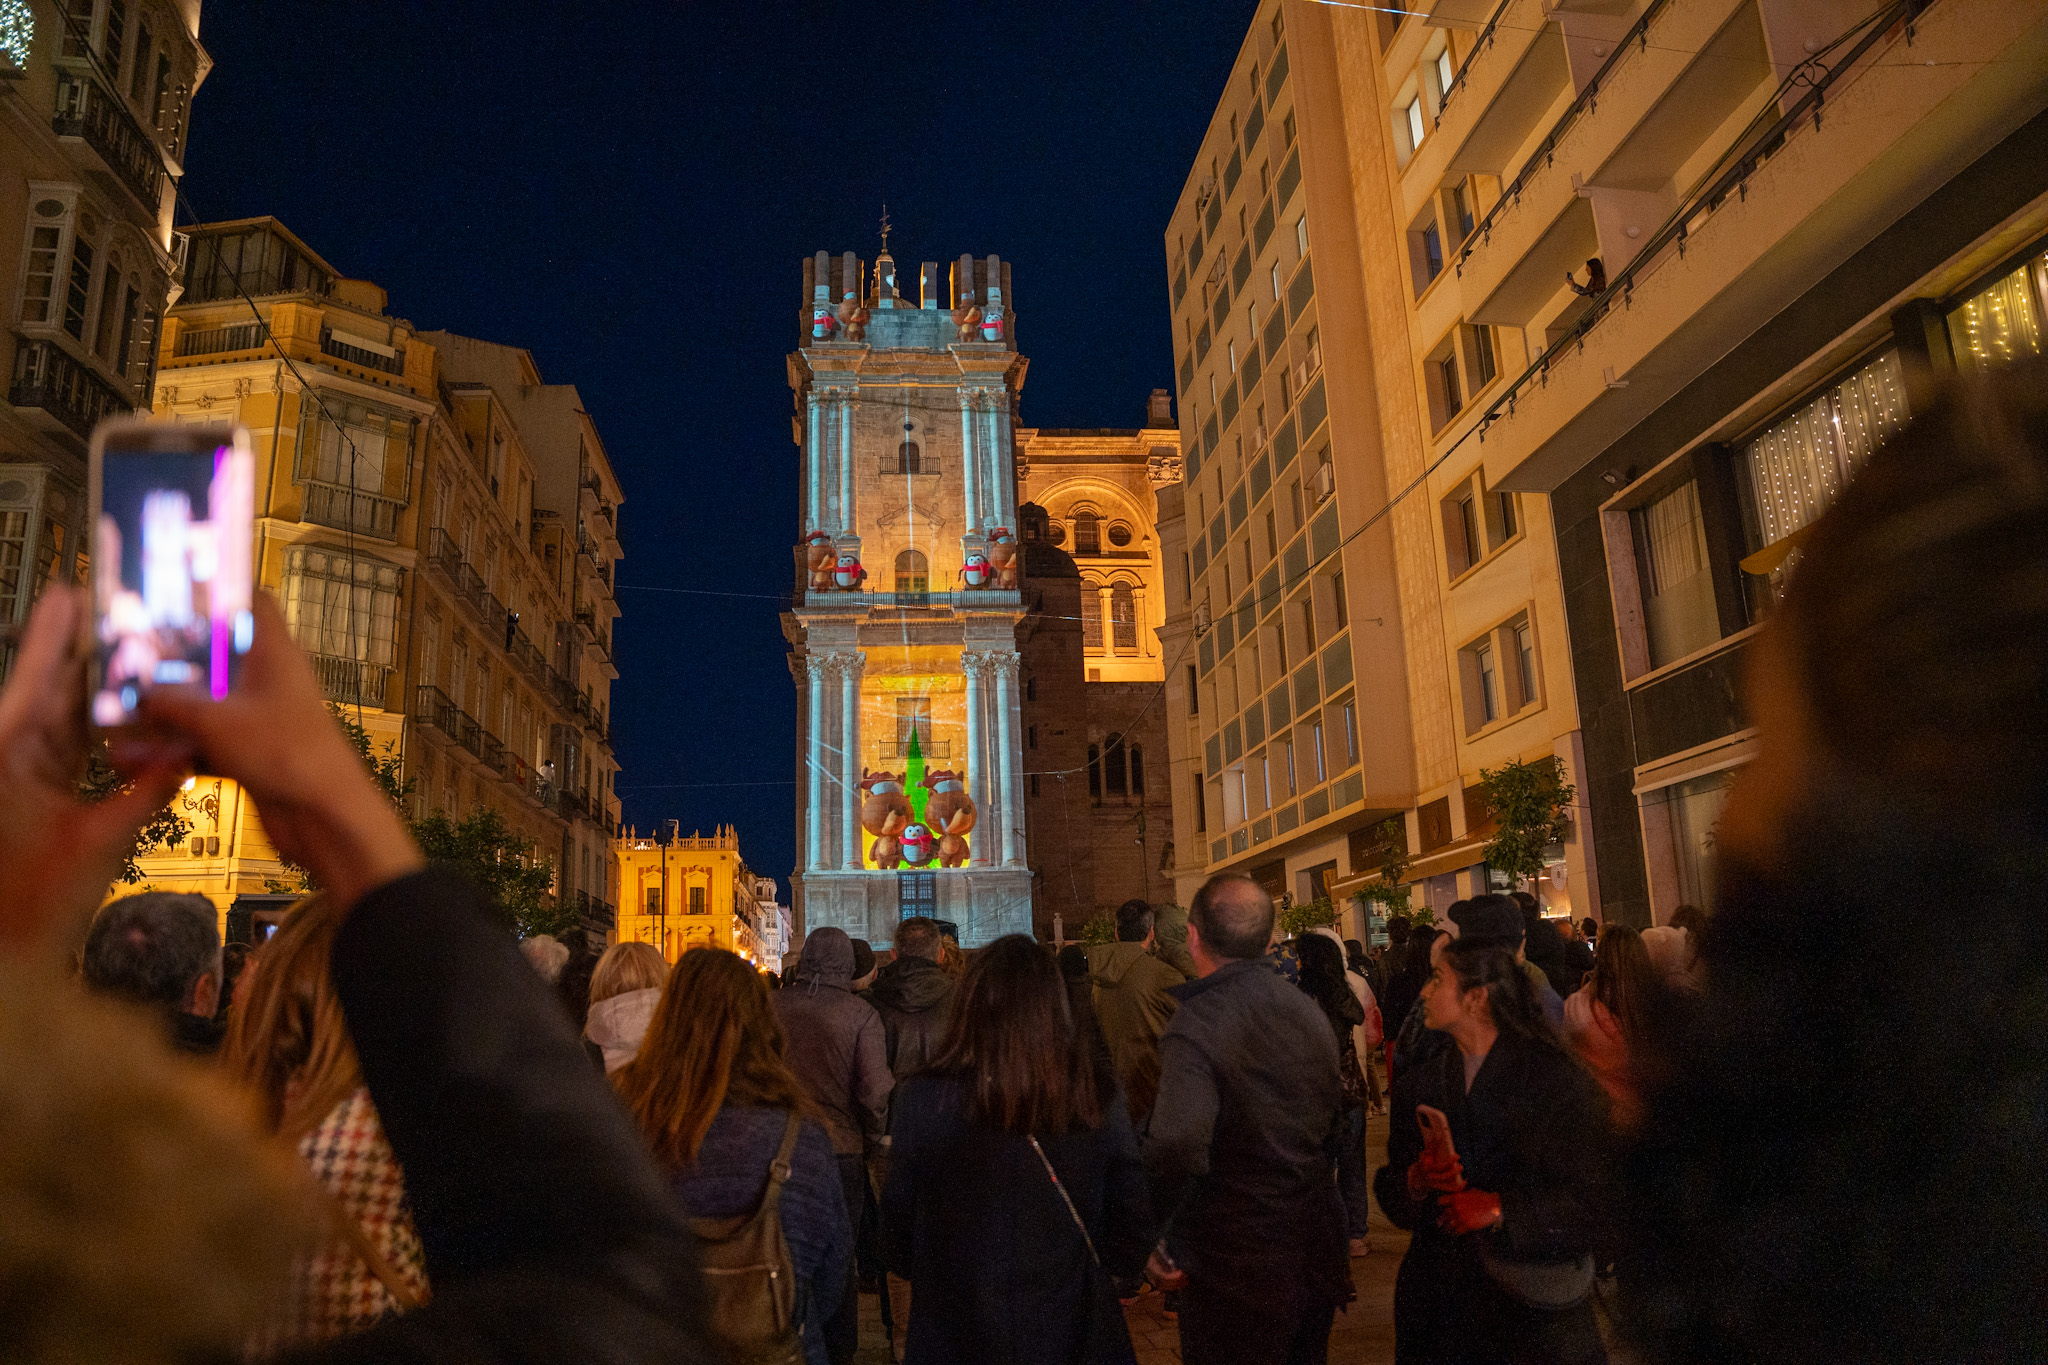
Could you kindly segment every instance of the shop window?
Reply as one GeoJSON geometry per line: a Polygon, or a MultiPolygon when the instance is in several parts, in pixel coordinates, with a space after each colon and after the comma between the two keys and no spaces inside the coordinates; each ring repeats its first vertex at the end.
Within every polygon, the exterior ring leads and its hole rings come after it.
{"type": "Polygon", "coordinates": [[[1709,646],[1721,637],[1697,483],[1690,479],[1646,505],[1630,511],[1638,578],[1643,605],[1650,667],[1654,669],[1709,646]]]}
{"type": "Polygon", "coordinates": [[[1908,417],[1898,352],[1886,351],[1740,446],[1736,459],[1738,482],[1745,504],[1746,546],[1750,554],[1744,565],[1772,598],[1781,593],[1796,550],[1795,538],[1830,506],[1884,439],[1904,426],[1908,417]]]}
{"type": "Polygon", "coordinates": [[[1704,907],[1713,904],[1716,887],[1716,857],[1717,829],[1732,783],[1732,772],[1723,771],[1684,782],[1651,794],[1646,801],[1663,809],[1677,882],[1671,889],[1675,899],[1670,909],[1681,903],[1704,907]]]}
{"type": "Polygon", "coordinates": [[[2041,254],[1968,299],[1950,313],[1948,323],[1956,358],[1964,369],[1985,369],[2043,354],[2043,303],[2048,300],[2048,254],[2041,254]]]}

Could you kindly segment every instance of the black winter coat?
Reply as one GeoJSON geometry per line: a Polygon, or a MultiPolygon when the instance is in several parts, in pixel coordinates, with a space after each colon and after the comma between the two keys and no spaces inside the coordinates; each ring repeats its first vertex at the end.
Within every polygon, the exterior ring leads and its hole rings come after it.
{"type": "Polygon", "coordinates": [[[663,1177],[601,1074],[593,1070],[552,991],[519,955],[501,917],[465,879],[443,869],[407,876],[366,896],[351,911],[334,944],[330,970],[368,1086],[405,1179],[434,1290],[433,1302],[362,1335],[294,1353],[295,1361],[519,1365],[576,1360],[622,1365],[718,1360],[706,1342],[695,1243],[663,1177]]]}
{"type": "Polygon", "coordinates": [[[950,1020],[956,982],[937,963],[914,956],[900,956],[882,968],[865,997],[883,1020],[886,1055],[891,1074],[899,1081],[923,1069],[940,1046],[950,1020]]]}
{"type": "MultiPolygon", "coordinates": [[[[967,1083],[959,1077],[924,1075],[907,1080],[896,1094],[891,1158],[882,1202],[884,1255],[889,1269],[911,1279],[914,1305],[905,1355],[909,1365],[972,1361],[995,1365],[1061,1365],[1131,1361],[1134,1355],[1108,1278],[1093,1272],[1087,1244],[1027,1139],[992,1129],[971,1117],[967,1083]],[[1078,1352],[1092,1314],[1109,1328],[1104,1348],[1086,1356],[1078,1352]]],[[[1088,1229],[1105,1271],[1133,1277],[1142,1267],[1158,1233],[1123,1096],[1107,1088],[1100,1127],[1038,1139],[1088,1229]]]]}

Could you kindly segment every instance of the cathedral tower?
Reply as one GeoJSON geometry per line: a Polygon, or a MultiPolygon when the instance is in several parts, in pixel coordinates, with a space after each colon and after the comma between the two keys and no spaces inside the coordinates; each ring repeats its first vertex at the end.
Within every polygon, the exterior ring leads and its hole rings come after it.
{"type": "Polygon", "coordinates": [[[887,246],[869,270],[851,253],[805,261],[797,350],[788,358],[802,477],[793,607],[783,618],[799,695],[796,799],[799,864],[792,882],[806,932],[832,924],[879,947],[894,941],[897,920],[918,913],[953,921],[966,947],[1031,928],[1030,873],[1026,865],[1017,629],[1021,620],[1013,418],[1028,362],[1017,353],[1009,267],[997,257],[962,257],[950,270],[950,300],[941,300],[941,266],[921,266],[915,300],[904,299],[887,246]]]}

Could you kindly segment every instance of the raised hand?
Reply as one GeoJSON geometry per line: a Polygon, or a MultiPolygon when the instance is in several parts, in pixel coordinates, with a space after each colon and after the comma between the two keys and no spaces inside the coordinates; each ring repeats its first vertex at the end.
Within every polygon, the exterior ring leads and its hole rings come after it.
{"type": "Polygon", "coordinates": [[[86,713],[87,656],[81,627],[90,601],[82,590],[53,584],[37,604],[20,641],[12,675],[0,697],[0,866],[6,869],[8,892],[0,901],[0,950],[20,952],[63,937],[67,925],[87,918],[102,901],[142,825],[170,800],[184,774],[189,751],[174,744],[159,746],[143,762],[125,768],[130,785],[103,802],[83,804],[77,795],[89,741],[86,713]]]}

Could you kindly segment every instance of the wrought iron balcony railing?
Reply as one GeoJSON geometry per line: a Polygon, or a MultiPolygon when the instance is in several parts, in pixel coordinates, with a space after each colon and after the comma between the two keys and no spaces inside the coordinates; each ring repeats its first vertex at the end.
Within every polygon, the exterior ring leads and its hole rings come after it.
{"type": "Polygon", "coordinates": [[[156,144],[115,97],[87,76],[67,71],[60,76],[53,130],[58,137],[83,140],[152,216],[159,210],[165,173],[161,154],[156,144]]]}
{"type": "Polygon", "coordinates": [[[95,425],[105,417],[129,410],[129,403],[106,381],[52,340],[22,340],[18,350],[8,401],[17,408],[41,410],[82,438],[88,440],[95,425]]]}
{"type": "Polygon", "coordinates": [[[270,335],[266,323],[255,322],[203,331],[189,331],[179,334],[175,354],[180,357],[213,355],[261,348],[268,344],[270,335]]]}
{"type": "Polygon", "coordinates": [[[405,367],[403,350],[394,356],[389,356],[334,339],[330,328],[323,327],[320,336],[320,347],[323,354],[362,367],[394,375],[403,375],[405,367]]]}

